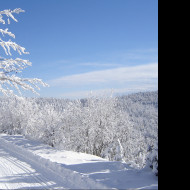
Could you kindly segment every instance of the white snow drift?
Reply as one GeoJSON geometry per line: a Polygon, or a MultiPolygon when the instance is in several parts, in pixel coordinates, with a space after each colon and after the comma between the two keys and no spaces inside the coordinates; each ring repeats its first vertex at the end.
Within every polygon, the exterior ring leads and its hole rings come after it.
{"type": "Polygon", "coordinates": [[[84,189],[102,189],[106,188],[127,189],[131,188],[136,189],[158,189],[158,184],[157,177],[152,172],[150,168],[146,168],[142,170],[137,170],[122,162],[111,162],[93,155],[68,151],[60,151],[35,141],[25,139],[24,137],[17,135],[8,135],[0,134],[0,189],[17,189],[21,188],[34,189],[49,188],[54,189],[58,188],[75,189],[83,188],[84,189]]]}

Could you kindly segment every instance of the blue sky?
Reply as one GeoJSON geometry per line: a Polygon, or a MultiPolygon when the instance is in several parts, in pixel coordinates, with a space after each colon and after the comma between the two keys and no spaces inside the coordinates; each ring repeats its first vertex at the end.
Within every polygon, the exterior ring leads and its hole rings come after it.
{"type": "Polygon", "coordinates": [[[33,64],[33,66],[23,71],[22,77],[34,77],[41,78],[51,86],[48,88],[41,88],[40,95],[48,97],[56,97],[73,98],[84,97],[91,91],[94,93],[100,93],[114,89],[114,92],[120,94],[141,91],[158,90],[158,0],[1,0],[1,10],[21,8],[27,12],[15,16],[19,22],[12,21],[10,25],[2,26],[7,28],[16,35],[15,41],[20,45],[24,46],[31,54],[22,56],[23,59],[29,59],[33,64]]]}

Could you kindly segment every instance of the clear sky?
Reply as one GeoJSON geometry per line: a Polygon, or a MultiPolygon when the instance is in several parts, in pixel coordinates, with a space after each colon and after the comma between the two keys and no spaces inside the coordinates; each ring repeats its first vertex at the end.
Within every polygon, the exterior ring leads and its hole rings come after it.
{"type": "Polygon", "coordinates": [[[16,35],[15,42],[24,47],[30,52],[30,55],[21,56],[21,58],[30,60],[34,65],[23,71],[22,77],[34,77],[41,78],[51,86],[48,88],[41,88],[40,95],[47,97],[57,97],[72,98],[85,97],[91,90],[94,94],[113,89],[117,94],[142,91],[152,91],[158,89],[158,0],[0,0],[0,10],[9,9],[21,8],[27,12],[15,16],[19,22],[11,21],[11,24],[2,27],[8,27],[10,31],[16,35]]]}

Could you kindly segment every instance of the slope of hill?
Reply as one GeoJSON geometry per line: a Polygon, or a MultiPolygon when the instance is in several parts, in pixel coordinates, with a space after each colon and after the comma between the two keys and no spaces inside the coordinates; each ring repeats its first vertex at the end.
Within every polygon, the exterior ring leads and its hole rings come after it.
{"type": "Polygon", "coordinates": [[[57,148],[76,152],[81,152],[91,154],[114,161],[124,161],[128,163],[130,162],[134,167],[143,168],[150,160],[150,165],[156,171],[157,163],[158,122],[158,92],[143,92],[120,97],[112,97],[108,96],[98,97],[90,97],[85,100],[69,100],[50,98],[14,98],[0,99],[0,133],[15,134],[20,134],[42,142],[57,148]]]}
{"type": "Polygon", "coordinates": [[[0,188],[5,189],[45,189],[49,188],[54,189],[62,189],[66,188],[77,189],[108,189],[112,188],[121,189],[158,189],[158,178],[152,173],[150,168],[145,168],[141,170],[137,170],[122,162],[111,162],[105,159],[92,155],[82,153],[78,153],[70,151],[61,151],[33,140],[29,140],[20,135],[10,135],[0,134],[0,188]]]}

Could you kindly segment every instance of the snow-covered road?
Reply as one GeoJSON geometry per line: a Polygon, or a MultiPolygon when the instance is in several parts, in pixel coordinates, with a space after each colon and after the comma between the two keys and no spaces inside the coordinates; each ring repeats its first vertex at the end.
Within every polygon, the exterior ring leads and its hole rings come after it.
{"type": "Polygon", "coordinates": [[[0,136],[0,189],[75,189],[80,187],[86,189],[90,189],[94,188],[99,189],[103,189],[106,187],[86,177],[84,177],[74,171],[64,168],[57,164],[48,160],[38,156],[26,150],[4,140],[0,136]]]}
{"type": "Polygon", "coordinates": [[[154,176],[150,168],[145,168],[141,170],[136,169],[125,163],[119,162],[111,162],[105,159],[100,158],[96,156],[82,153],[78,153],[70,151],[60,150],[50,147],[39,142],[27,139],[20,135],[12,135],[0,134],[0,189],[112,189],[158,189],[158,180],[156,176],[154,176]]]}
{"type": "Polygon", "coordinates": [[[47,189],[54,188],[59,188],[63,189],[67,187],[58,180],[55,177],[55,173],[48,169],[43,168],[38,164],[31,163],[31,161],[27,160],[22,157],[17,155],[4,146],[3,147],[4,144],[1,140],[0,143],[0,189],[39,189],[43,188],[47,189]]]}

